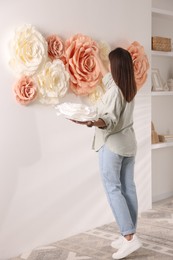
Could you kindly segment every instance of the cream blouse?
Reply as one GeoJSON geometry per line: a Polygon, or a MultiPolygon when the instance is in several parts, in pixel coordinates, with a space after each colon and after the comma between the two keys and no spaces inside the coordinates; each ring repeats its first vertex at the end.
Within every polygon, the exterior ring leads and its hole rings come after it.
{"type": "Polygon", "coordinates": [[[120,155],[129,157],[135,155],[137,146],[136,141],[135,135],[133,127],[133,117],[134,103],[134,99],[129,103],[125,100],[123,96],[121,91],[115,83],[112,77],[111,73],[107,73],[102,80],[106,88],[106,91],[97,105],[98,117],[104,120],[107,126],[105,129],[103,129],[96,127],[95,130],[95,134],[93,142],[93,150],[98,151],[105,143],[109,149],[114,152],[120,155]]]}

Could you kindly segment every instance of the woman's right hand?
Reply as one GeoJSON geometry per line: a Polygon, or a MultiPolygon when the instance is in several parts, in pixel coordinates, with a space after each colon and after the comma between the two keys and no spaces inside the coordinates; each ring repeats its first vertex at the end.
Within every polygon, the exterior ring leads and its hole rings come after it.
{"type": "Polygon", "coordinates": [[[103,75],[101,76],[105,76],[109,71],[108,69],[103,62],[100,57],[99,52],[94,52],[94,56],[99,66],[101,74],[103,75]]]}

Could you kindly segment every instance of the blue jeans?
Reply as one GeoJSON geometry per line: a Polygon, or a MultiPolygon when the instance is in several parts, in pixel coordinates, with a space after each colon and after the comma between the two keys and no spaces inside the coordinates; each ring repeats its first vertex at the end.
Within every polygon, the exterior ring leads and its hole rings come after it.
{"type": "Polygon", "coordinates": [[[137,232],[136,231],[137,220],[138,204],[137,200],[136,187],[134,181],[134,171],[135,157],[125,157],[117,154],[111,151],[104,145],[99,151],[99,163],[101,175],[103,183],[109,203],[116,221],[119,227],[120,231],[123,236],[137,232]]]}

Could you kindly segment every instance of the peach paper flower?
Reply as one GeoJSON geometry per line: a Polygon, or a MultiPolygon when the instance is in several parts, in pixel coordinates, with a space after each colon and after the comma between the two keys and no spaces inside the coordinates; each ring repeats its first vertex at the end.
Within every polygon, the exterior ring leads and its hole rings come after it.
{"type": "Polygon", "coordinates": [[[23,105],[27,105],[34,101],[36,99],[37,95],[37,87],[35,83],[31,77],[27,76],[22,76],[14,86],[14,91],[16,98],[17,102],[23,105]]]}
{"type": "Polygon", "coordinates": [[[145,53],[144,48],[144,47],[137,42],[135,41],[129,46],[127,50],[129,51],[132,57],[133,62],[134,66],[135,79],[136,81],[138,91],[141,88],[145,82],[147,78],[147,72],[149,68],[149,64],[148,59],[145,53]]]}
{"type": "Polygon", "coordinates": [[[101,76],[99,66],[93,53],[98,51],[98,44],[89,37],[81,34],[76,34],[68,40],[65,43],[66,65],[66,67],[70,75],[70,86],[73,92],[78,95],[87,95],[93,92],[95,89],[99,81],[101,76]]]}
{"type": "Polygon", "coordinates": [[[29,25],[25,25],[23,26],[18,28],[15,33],[14,37],[11,42],[11,53],[12,57],[10,61],[11,66],[17,74],[22,75],[22,74],[30,76],[35,74],[41,69],[45,62],[47,58],[47,43],[43,36],[33,26],[29,25]]]}
{"type": "Polygon", "coordinates": [[[61,38],[56,35],[51,35],[49,36],[48,36],[46,40],[47,40],[48,46],[48,55],[51,60],[57,59],[61,59],[65,64],[65,57],[64,48],[64,44],[61,38]]]}

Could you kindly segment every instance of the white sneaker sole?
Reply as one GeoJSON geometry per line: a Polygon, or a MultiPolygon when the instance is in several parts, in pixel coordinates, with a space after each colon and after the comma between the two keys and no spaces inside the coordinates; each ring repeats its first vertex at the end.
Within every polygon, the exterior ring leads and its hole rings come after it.
{"type": "Polygon", "coordinates": [[[122,253],[118,254],[118,252],[113,254],[112,257],[114,259],[120,259],[124,258],[132,253],[136,251],[141,247],[142,247],[142,243],[137,243],[139,244],[134,245],[130,248],[129,248],[128,252],[125,252],[121,254],[122,253]]]}

